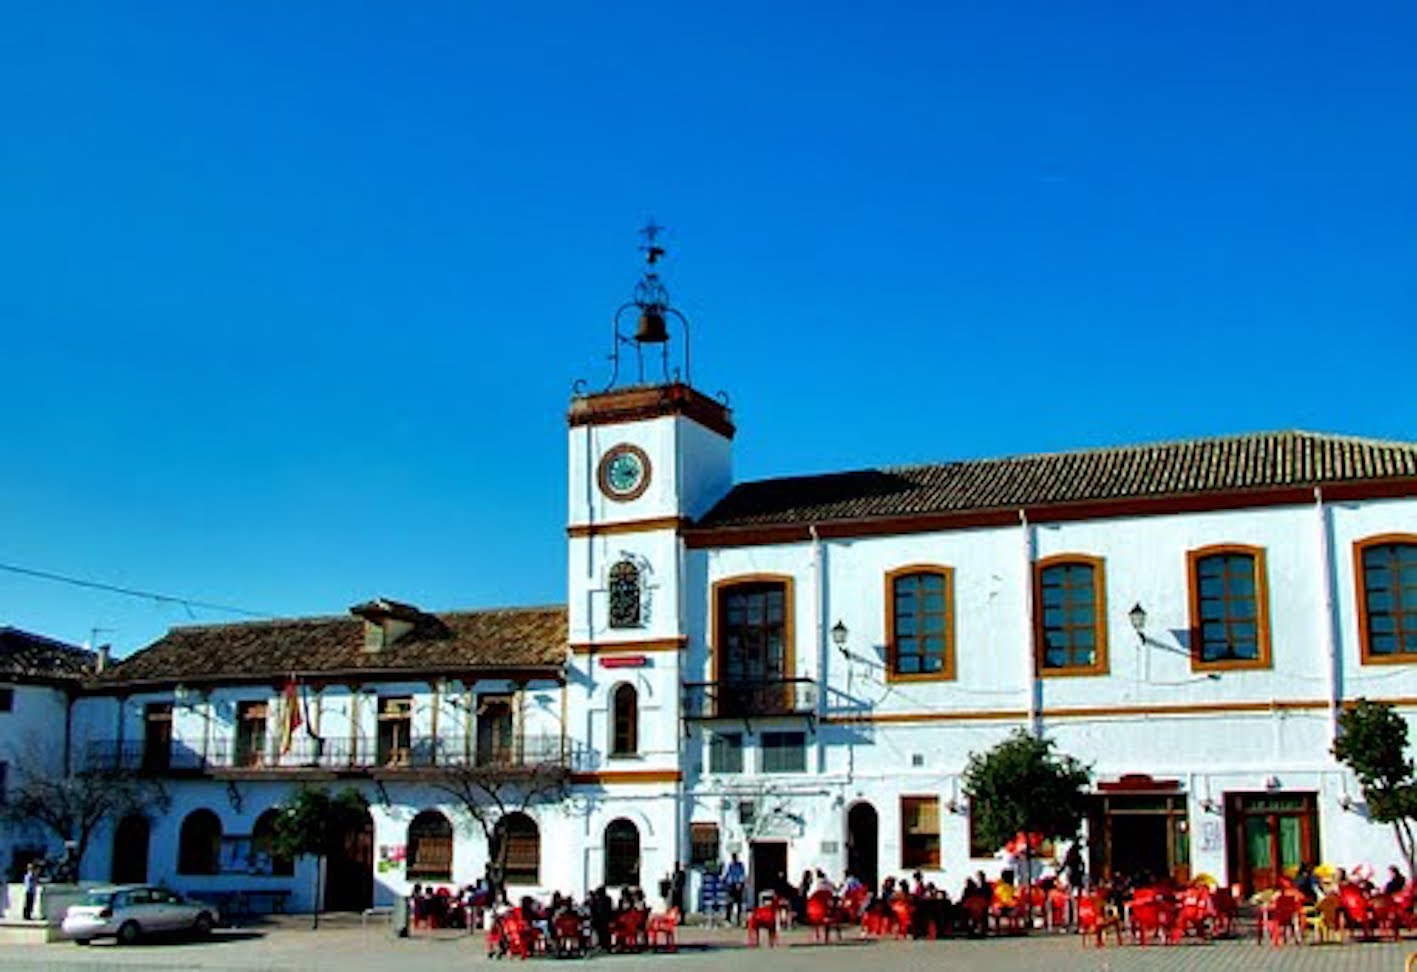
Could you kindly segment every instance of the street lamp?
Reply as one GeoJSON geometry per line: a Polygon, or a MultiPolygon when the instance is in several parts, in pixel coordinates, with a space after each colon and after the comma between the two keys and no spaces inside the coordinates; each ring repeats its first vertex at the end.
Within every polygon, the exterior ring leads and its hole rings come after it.
{"type": "Polygon", "coordinates": [[[1144,631],[1146,626],[1147,614],[1139,602],[1133,606],[1128,615],[1131,623],[1139,638],[1145,644],[1146,638],[1144,631]]]}
{"type": "Polygon", "coordinates": [[[847,627],[842,620],[838,620],[830,630],[832,640],[836,647],[844,653],[846,643],[848,639],[849,632],[847,627]]]}

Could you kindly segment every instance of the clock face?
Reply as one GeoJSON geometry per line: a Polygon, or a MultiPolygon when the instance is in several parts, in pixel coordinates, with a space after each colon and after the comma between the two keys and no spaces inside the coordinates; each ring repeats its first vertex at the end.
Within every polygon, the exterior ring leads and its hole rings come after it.
{"type": "Polygon", "coordinates": [[[647,455],[638,447],[627,444],[620,444],[607,451],[601,459],[598,474],[600,488],[610,498],[622,501],[630,500],[642,495],[648,485],[650,476],[650,464],[647,455]]]}

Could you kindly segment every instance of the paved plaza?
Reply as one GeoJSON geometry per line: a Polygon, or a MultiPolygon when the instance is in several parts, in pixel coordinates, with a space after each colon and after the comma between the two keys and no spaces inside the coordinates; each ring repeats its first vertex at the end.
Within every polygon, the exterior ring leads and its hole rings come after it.
{"type": "MultiPolygon", "coordinates": [[[[1163,947],[1083,948],[1073,936],[1038,935],[1027,938],[925,942],[847,942],[830,946],[814,945],[804,932],[787,933],[776,950],[748,951],[737,932],[684,929],[681,952],[671,955],[596,956],[581,963],[588,968],[628,970],[762,970],[766,972],[858,972],[863,969],[952,970],[963,972],[1188,972],[1192,970],[1284,970],[1298,972],[1402,972],[1407,955],[1417,951],[1417,940],[1398,944],[1351,943],[1341,946],[1267,948],[1245,941],[1163,947]]],[[[84,949],[70,944],[0,948],[0,969],[305,970],[439,972],[476,966],[488,969],[561,965],[552,959],[500,963],[486,958],[481,937],[447,933],[423,934],[403,941],[390,936],[386,928],[364,928],[345,919],[313,932],[298,919],[247,930],[219,932],[211,941],[141,944],[127,949],[101,943],[84,949]]]]}

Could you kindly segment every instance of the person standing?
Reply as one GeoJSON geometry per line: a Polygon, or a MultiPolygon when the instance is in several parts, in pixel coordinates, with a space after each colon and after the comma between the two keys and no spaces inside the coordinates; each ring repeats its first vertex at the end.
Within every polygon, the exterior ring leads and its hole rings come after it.
{"type": "Polygon", "coordinates": [[[32,920],[32,915],[38,891],[39,881],[39,863],[31,861],[28,866],[23,877],[24,898],[23,909],[23,919],[27,921],[32,920]]]}
{"type": "Polygon", "coordinates": [[[723,882],[727,892],[727,918],[730,924],[739,924],[742,919],[742,908],[746,871],[736,852],[731,854],[731,859],[723,874],[723,882]]]}
{"type": "Polygon", "coordinates": [[[687,876],[681,862],[676,861],[670,884],[670,907],[677,910],[681,917],[686,913],[685,902],[685,896],[687,876]]]}

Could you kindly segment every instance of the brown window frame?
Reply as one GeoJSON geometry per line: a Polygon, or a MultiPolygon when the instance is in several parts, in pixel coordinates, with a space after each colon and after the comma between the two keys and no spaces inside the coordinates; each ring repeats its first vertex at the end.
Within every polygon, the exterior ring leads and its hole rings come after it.
{"type": "Polygon", "coordinates": [[[941,802],[938,795],[912,795],[906,794],[899,797],[900,819],[900,865],[903,870],[939,870],[941,862],[941,802]],[[935,829],[933,835],[934,840],[933,851],[929,848],[928,839],[930,835],[924,832],[911,833],[908,828],[912,819],[918,820],[918,815],[914,815],[907,809],[925,806],[933,803],[935,829]],[[923,855],[914,853],[911,842],[912,837],[926,837],[923,855]]]}
{"type": "MultiPolygon", "coordinates": [[[[714,641],[711,657],[711,680],[719,686],[724,679],[726,645],[728,640],[726,599],[739,587],[764,587],[775,584],[781,587],[783,606],[783,616],[781,625],[783,646],[782,673],[777,676],[768,676],[768,680],[783,679],[783,700],[786,707],[791,709],[793,686],[789,680],[795,678],[795,608],[794,577],[784,574],[756,573],[730,577],[714,582],[711,589],[711,622],[714,641]]],[[[732,707],[733,700],[721,693],[714,702],[721,714],[732,707]]],[[[751,709],[754,701],[754,693],[748,691],[748,705],[751,709]]]]}
{"type": "Polygon", "coordinates": [[[1186,555],[1189,615],[1190,658],[1192,671],[1212,671],[1265,670],[1272,668],[1269,603],[1266,552],[1263,547],[1237,543],[1222,543],[1188,550],[1186,555]],[[1203,649],[1200,586],[1198,574],[1200,562],[1206,558],[1221,555],[1247,555],[1253,559],[1255,588],[1257,659],[1221,659],[1209,661],[1203,659],[1203,649]]]}
{"type": "Polygon", "coordinates": [[[611,743],[609,755],[613,758],[633,757],[639,755],[638,746],[638,690],[631,682],[620,682],[611,691],[611,743]]]}
{"type": "Polygon", "coordinates": [[[690,867],[702,867],[719,864],[721,855],[721,836],[718,822],[690,822],[690,867]]]}
{"type": "Polygon", "coordinates": [[[233,754],[233,765],[240,767],[254,767],[262,765],[266,760],[271,738],[268,702],[263,701],[241,701],[237,703],[235,750],[233,754]]]}
{"type": "MultiPolygon", "coordinates": [[[[493,830],[493,841],[510,841],[502,877],[506,884],[540,886],[540,831],[536,820],[524,811],[513,811],[498,819],[493,830]],[[513,832],[512,827],[515,822],[517,829],[513,832]]],[[[495,859],[500,848],[500,842],[492,850],[491,857],[495,859]]]]}
{"type": "Polygon", "coordinates": [[[416,814],[408,824],[405,837],[406,843],[405,875],[406,879],[450,881],[454,870],[455,834],[449,817],[438,809],[425,809],[416,814]],[[436,818],[440,818],[442,826],[438,827],[439,833],[425,832],[415,833],[415,828],[422,821],[424,830],[431,830],[436,818]],[[446,850],[446,868],[441,867],[444,847],[446,850]]]}
{"type": "Polygon", "coordinates": [[[1105,559],[1094,555],[1079,553],[1061,553],[1035,560],[1033,573],[1034,651],[1034,662],[1037,675],[1042,678],[1100,676],[1109,674],[1109,656],[1107,610],[1107,589],[1105,559]],[[1043,575],[1046,570],[1054,567],[1085,565],[1093,571],[1093,618],[1094,656],[1090,664],[1052,667],[1046,666],[1046,628],[1043,598],[1043,575]]]}
{"type": "Polygon", "coordinates": [[[937,564],[910,564],[890,570],[885,574],[884,585],[885,613],[886,677],[888,682],[950,681],[956,679],[955,660],[955,621],[954,568],[937,564]],[[931,575],[940,577],[943,581],[945,602],[943,635],[945,643],[942,669],[937,672],[901,673],[897,671],[896,596],[895,588],[898,581],[918,575],[931,575]]]}
{"type": "MultiPolygon", "coordinates": [[[[1407,533],[1386,533],[1363,538],[1353,543],[1355,596],[1356,600],[1361,664],[1385,665],[1417,663],[1417,652],[1412,653],[1400,651],[1393,654],[1377,654],[1370,651],[1370,617],[1364,567],[1364,555],[1369,547],[1397,544],[1417,544],[1417,534],[1407,533]]],[[[1398,621],[1397,633],[1400,644],[1404,630],[1398,621]]],[[[1402,614],[1400,606],[1393,614],[1402,614]]]]}

